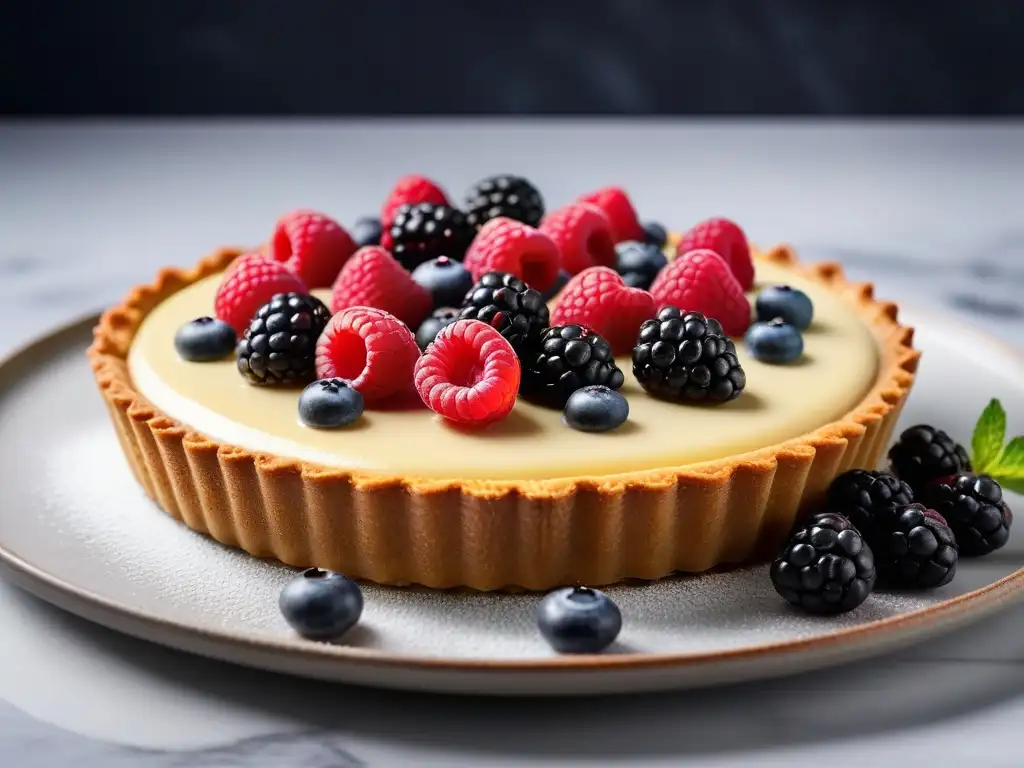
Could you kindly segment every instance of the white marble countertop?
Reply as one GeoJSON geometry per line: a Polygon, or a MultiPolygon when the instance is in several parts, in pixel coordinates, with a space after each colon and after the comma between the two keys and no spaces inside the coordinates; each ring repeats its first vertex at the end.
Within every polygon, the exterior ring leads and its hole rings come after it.
{"type": "MultiPolygon", "coordinates": [[[[808,258],[839,258],[854,277],[874,280],[881,295],[950,313],[1024,348],[1024,124],[846,124],[505,121],[320,123],[136,123],[0,124],[0,303],[0,354],[58,323],[107,304],[162,265],[190,263],[218,243],[257,243],[280,212],[300,205],[322,208],[346,222],[373,210],[394,178],[412,170],[436,177],[456,192],[486,174],[511,169],[533,179],[553,205],[608,182],[626,185],[646,218],[680,226],[714,213],[733,216],[762,244],[788,239],[808,258]]],[[[162,650],[85,624],[0,583],[0,749],[0,765],[169,768],[173,766],[535,765],[574,764],[751,766],[957,764],[1016,766],[1024,762],[1016,728],[1024,714],[1024,606],[928,645],[862,664],[784,680],[710,691],[568,702],[475,700],[359,690],[277,677],[162,650]]]]}

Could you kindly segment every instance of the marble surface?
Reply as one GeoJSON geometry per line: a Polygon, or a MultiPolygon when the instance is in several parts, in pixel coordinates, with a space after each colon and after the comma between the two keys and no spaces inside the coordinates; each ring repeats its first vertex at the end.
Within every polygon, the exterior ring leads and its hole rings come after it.
{"type": "MultiPolygon", "coordinates": [[[[207,123],[0,124],[0,299],[5,307],[0,352],[11,349],[57,323],[103,306],[166,263],[189,263],[217,243],[254,243],[264,238],[276,214],[295,206],[319,207],[348,222],[373,207],[396,176],[413,170],[435,176],[454,191],[489,173],[509,169],[534,179],[554,206],[585,189],[615,181],[629,188],[645,217],[680,226],[716,212],[735,217],[761,244],[788,239],[809,258],[841,258],[852,276],[873,280],[883,295],[953,315],[1024,348],[1024,227],[1018,215],[1024,194],[1024,125],[602,122],[207,123]]],[[[968,630],[897,655],[802,677],[702,692],[576,701],[495,701],[367,691],[270,676],[153,647],[75,620],[0,582],[0,765],[169,768],[173,766],[540,765],[801,765],[827,759],[831,765],[951,763],[1012,767],[1024,759],[1015,727],[1024,714],[1024,608],[1013,609],[968,630]]]]}

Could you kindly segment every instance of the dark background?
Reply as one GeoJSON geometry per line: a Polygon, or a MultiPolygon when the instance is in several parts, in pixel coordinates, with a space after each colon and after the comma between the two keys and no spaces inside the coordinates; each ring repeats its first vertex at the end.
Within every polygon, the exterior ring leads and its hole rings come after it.
{"type": "Polygon", "coordinates": [[[123,0],[8,0],[0,4],[0,104],[6,114],[297,114],[326,115],[461,114],[690,114],[987,115],[1024,114],[1024,0],[467,0],[123,0]]]}

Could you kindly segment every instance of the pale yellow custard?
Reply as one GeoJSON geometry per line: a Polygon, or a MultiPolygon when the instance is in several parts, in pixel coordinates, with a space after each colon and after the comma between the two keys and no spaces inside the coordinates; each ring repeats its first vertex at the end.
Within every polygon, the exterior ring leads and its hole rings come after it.
{"type": "MultiPolygon", "coordinates": [[[[217,274],[185,287],[159,304],[145,317],[128,355],[129,372],[138,391],[165,414],[214,439],[251,450],[335,467],[409,477],[514,480],[596,476],[701,463],[782,443],[841,418],[861,401],[876,380],[880,348],[870,329],[843,300],[820,285],[779,266],[758,261],[758,286],[786,283],[805,291],[815,304],[815,323],[805,333],[805,356],[791,365],[769,365],[750,358],[740,340],[736,350],[747,377],[747,388],[737,400],[721,405],[686,405],[651,398],[632,377],[629,358],[617,360],[627,379],[621,391],[629,400],[630,420],[616,431],[600,434],[577,432],[564,424],[561,411],[540,407],[520,399],[508,419],[479,430],[453,428],[427,409],[369,411],[353,426],[338,430],[317,430],[304,426],[297,417],[298,389],[259,387],[246,383],[231,359],[213,363],[190,363],[179,358],[172,342],[177,328],[195,317],[213,314],[213,298],[221,277],[217,274]]],[[[327,302],[327,291],[316,292],[327,302]]]]}

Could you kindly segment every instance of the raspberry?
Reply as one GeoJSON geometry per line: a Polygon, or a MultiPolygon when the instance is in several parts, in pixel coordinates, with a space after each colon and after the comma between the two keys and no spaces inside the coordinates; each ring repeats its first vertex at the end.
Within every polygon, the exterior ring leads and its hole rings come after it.
{"type": "Polygon", "coordinates": [[[556,282],[559,270],[559,248],[545,233],[510,218],[499,217],[490,220],[482,226],[466,253],[464,264],[471,272],[474,281],[478,281],[485,273],[499,271],[515,275],[531,287],[545,294],[556,282]]]}
{"type": "Polygon", "coordinates": [[[298,210],[289,213],[278,220],[269,244],[270,255],[278,261],[282,262],[305,282],[308,288],[324,288],[330,286],[347,260],[356,250],[356,245],[346,230],[335,221],[323,214],[308,210],[298,210]]]}
{"type": "Polygon", "coordinates": [[[350,380],[352,387],[361,393],[366,403],[378,403],[398,393],[408,390],[413,380],[413,370],[420,353],[413,334],[405,324],[385,311],[369,307],[350,307],[333,316],[321,335],[316,346],[316,371],[318,379],[337,378],[350,380]]]}
{"type": "Polygon", "coordinates": [[[583,203],[575,203],[563,207],[545,217],[539,229],[551,238],[560,250],[562,267],[573,275],[593,266],[615,267],[616,253],[609,221],[597,207],[583,203]]]}
{"type": "Polygon", "coordinates": [[[400,206],[407,204],[430,203],[436,205],[450,205],[445,192],[435,183],[426,177],[418,175],[407,175],[399,179],[388,195],[381,209],[380,218],[385,232],[390,228],[397,210],[400,206]]]}
{"type": "Polygon", "coordinates": [[[417,327],[432,309],[432,297],[430,291],[418,284],[384,248],[377,246],[368,246],[359,250],[351,257],[337,277],[332,289],[331,309],[334,314],[350,307],[360,306],[373,307],[391,313],[411,327],[417,327]]]}
{"type": "Polygon", "coordinates": [[[621,276],[608,267],[592,267],[580,273],[570,280],[558,297],[558,302],[551,316],[550,326],[558,326],[576,324],[584,326],[607,340],[615,355],[627,354],[633,347],[641,324],[655,315],[656,308],[653,298],[647,291],[626,286],[621,276]]]}
{"type": "Polygon", "coordinates": [[[751,308],[743,290],[722,257],[710,250],[690,251],[674,261],[661,271],[651,286],[651,292],[658,307],[675,306],[686,312],[698,312],[718,320],[728,335],[734,337],[741,337],[750,326],[751,308]]]}
{"type": "Polygon", "coordinates": [[[685,233],[677,246],[676,252],[677,256],[682,256],[693,250],[711,250],[720,255],[729,267],[744,291],[748,291],[754,288],[754,268],[748,242],[742,229],[732,221],[722,218],[713,218],[696,225],[685,233]]]}
{"type": "Polygon", "coordinates": [[[603,212],[610,222],[613,238],[616,243],[630,240],[641,241],[645,239],[644,228],[640,223],[635,209],[626,192],[618,187],[611,186],[580,196],[577,201],[595,205],[603,212]]]}
{"type": "Polygon", "coordinates": [[[495,329],[483,322],[474,320],[461,320],[443,328],[415,366],[415,386],[423,402],[432,410],[451,422],[469,426],[481,426],[505,418],[513,409],[520,381],[520,364],[510,343],[495,329]]]}
{"type": "Polygon", "coordinates": [[[259,253],[251,253],[239,257],[227,269],[215,297],[215,316],[232,326],[240,337],[259,308],[280,293],[307,293],[307,289],[302,280],[284,265],[259,253]]]}

